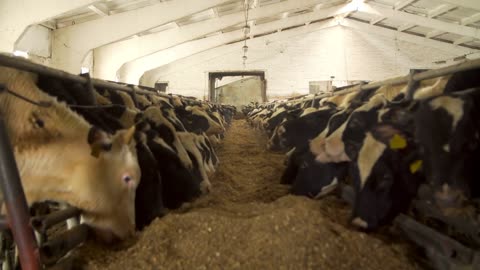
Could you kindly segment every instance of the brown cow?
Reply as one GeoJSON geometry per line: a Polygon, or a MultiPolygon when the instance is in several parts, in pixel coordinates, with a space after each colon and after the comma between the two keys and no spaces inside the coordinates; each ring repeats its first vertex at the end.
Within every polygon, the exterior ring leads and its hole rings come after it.
{"type": "Polygon", "coordinates": [[[65,202],[82,210],[82,222],[90,225],[102,240],[110,241],[116,238],[124,239],[133,234],[135,227],[135,215],[134,211],[135,191],[141,176],[138,164],[133,136],[135,128],[119,131],[112,136],[90,125],[81,117],[72,111],[63,103],[41,91],[36,85],[37,76],[30,73],[0,66],[0,84],[4,84],[11,91],[35,101],[45,101],[51,103],[50,107],[40,107],[27,102],[5,93],[0,95],[0,114],[5,120],[8,133],[14,148],[15,157],[28,203],[47,200],[65,202]]]}

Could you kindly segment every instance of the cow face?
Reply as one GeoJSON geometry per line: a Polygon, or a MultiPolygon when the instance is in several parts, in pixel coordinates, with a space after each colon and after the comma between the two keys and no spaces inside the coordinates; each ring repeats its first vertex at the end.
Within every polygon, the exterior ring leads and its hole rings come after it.
{"type": "Polygon", "coordinates": [[[89,172],[84,172],[89,178],[82,181],[73,181],[72,184],[80,201],[79,205],[74,205],[83,209],[82,221],[93,227],[98,237],[106,242],[110,242],[116,239],[124,239],[130,236],[134,233],[135,225],[135,213],[134,208],[135,196],[135,192],[140,180],[141,174],[137,158],[133,137],[135,130],[134,126],[130,129],[118,131],[115,135],[109,136],[98,130],[91,130],[89,134],[89,142],[91,146],[91,154],[93,158],[90,163],[93,167],[85,168],[89,172]]]}
{"type": "Polygon", "coordinates": [[[428,168],[427,177],[429,182],[434,186],[436,202],[442,207],[460,207],[466,197],[478,196],[478,170],[476,166],[480,152],[479,145],[479,136],[480,130],[478,116],[478,89],[475,94],[471,92],[439,96],[425,101],[420,106],[415,115],[416,131],[416,138],[421,145],[426,164],[428,168]]]}
{"type": "MultiPolygon", "coordinates": [[[[338,135],[341,141],[341,136],[346,125],[346,121],[348,118],[350,110],[343,110],[331,116],[328,122],[326,130],[325,130],[313,139],[310,143],[310,148],[312,152],[316,155],[316,161],[324,163],[335,161],[337,156],[333,155],[329,155],[326,148],[327,144],[326,141],[328,137],[332,138],[338,135]]],[[[341,142],[337,143],[330,140],[330,150],[337,147],[335,145],[344,144],[341,142]]],[[[343,145],[339,147],[343,149],[343,145]]],[[[340,153],[343,151],[341,149],[340,153]]]]}
{"type": "Polygon", "coordinates": [[[267,148],[272,151],[282,151],[287,150],[288,145],[287,144],[289,133],[287,131],[287,122],[284,122],[277,126],[274,130],[272,135],[267,144],[267,148]]]}
{"type": "Polygon", "coordinates": [[[416,147],[408,135],[387,124],[382,124],[374,127],[371,131],[367,133],[359,152],[357,162],[351,165],[356,193],[355,203],[352,215],[352,224],[363,229],[374,229],[390,221],[399,213],[407,210],[411,201],[415,195],[419,185],[423,182],[422,161],[416,152],[416,147]]]}
{"type": "Polygon", "coordinates": [[[324,108],[295,119],[286,121],[278,126],[269,142],[270,150],[274,147],[280,148],[280,150],[286,150],[295,147],[302,147],[308,145],[312,139],[325,129],[326,126],[331,115],[337,111],[334,109],[324,108]]]}
{"type": "Polygon", "coordinates": [[[332,161],[337,162],[354,160],[364,138],[366,133],[372,125],[378,122],[377,117],[377,113],[380,108],[386,105],[387,101],[383,95],[376,95],[367,103],[354,110],[344,124],[327,138],[325,144],[325,151],[329,159],[323,161],[332,161]],[[347,154],[347,148],[349,154],[347,154]]]}
{"type": "Polygon", "coordinates": [[[315,161],[313,154],[307,152],[302,158],[299,166],[298,171],[292,186],[292,194],[308,196],[314,198],[320,198],[329,194],[335,190],[341,180],[342,181],[346,177],[347,169],[347,163],[319,163],[315,161]]]}

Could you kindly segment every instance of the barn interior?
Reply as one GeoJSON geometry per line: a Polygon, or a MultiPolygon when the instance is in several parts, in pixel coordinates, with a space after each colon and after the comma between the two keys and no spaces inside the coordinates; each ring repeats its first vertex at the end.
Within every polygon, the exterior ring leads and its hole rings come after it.
{"type": "Polygon", "coordinates": [[[0,203],[0,260],[2,269],[433,269],[437,270],[480,269],[480,175],[476,167],[480,159],[480,0],[7,0],[0,0],[0,203]]]}

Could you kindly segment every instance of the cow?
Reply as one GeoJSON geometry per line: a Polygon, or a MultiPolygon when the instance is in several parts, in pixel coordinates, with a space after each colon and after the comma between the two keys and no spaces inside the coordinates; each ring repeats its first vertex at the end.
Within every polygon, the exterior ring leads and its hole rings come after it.
{"type": "Polygon", "coordinates": [[[291,190],[291,194],[306,196],[317,199],[329,194],[336,188],[340,181],[343,181],[346,176],[348,167],[346,163],[320,163],[316,161],[314,155],[309,150],[307,145],[304,145],[303,148],[294,148],[288,158],[287,167],[282,174],[281,181],[282,184],[288,184],[292,185],[291,190]]]}
{"type": "Polygon", "coordinates": [[[480,174],[476,166],[480,160],[480,88],[473,88],[462,91],[446,94],[430,98],[420,103],[418,110],[414,113],[415,137],[423,154],[423,159],[427,170],[427,178],[434,188],[434,197],[439,206],[444,207],[461,208],[467,198],[477,198],[480,194],[480,182],[478,181],[480,174]]]}
{"type": "Polygon", "coordinates": [[[10,95],[1,94],[0,99],[0,114],[4,117],[20,174],[28,204],[40,201],[53,200],[67,203],[82,210],[81,220],[92,227],[99,239],[110,242],[116,239],[124,239],[133,235],[135,227],[135,213],[134,209],[135,193],[141,177],[133,136],[136,127],[118,131],[114,135],[110,135],[86,122],[82,117],[72,111],[63,103],[41,91],[36,84],[38,78],[34,74],[5,67],[0,67],[0,83],[10,90],[30,100],[48,102],[48,107],[37,106],[10,95]]]}
{"type": "MultiPolygon", "coordinates": [[[[364,125],[363,128],[349,129],[350,132],[355,131],[357,137],[363,139],[352,166],[352,173],[356,190],[356,199],[352,217],[352,224],[365,229],[373,229],[387,223],[399,213],[407,210],[411,201],[415,197],[418,187],[426,181],[434,186],[436,203],[444,207],[460,207],[471,191],[479,191],[475,181],[470,181],[477,176],[472,168],[464,170],[476,161],[470,159],[475,151],[469,153],[466,146],[451,156],[449,142],[450,136],[461,141],[476,144],[475,130],[479,123],[471,120],[476,118],[470,114],[473,110],[463,117],[464,108],[460,100],[465,99],[473,105],[479,93],[471,90],[455,93],[463,87],[479,84],[480,80],[474,77],[471,72],[461,72],[450,76],[446,76],[421,83],[414,93],[412,101],[405,100],[400,102],[389,104],[370,120],[372,124],[364,125]],[[462,133],[462,128],[457,129],[453,115],[460,116],[471,129],[463,132],[474,135],[467,136],[462,133]],[[452,164],[458,160],[457,167],[452,170],[452,164]],[[469,181],[462,175],[470,175],[469,181]]],[[[469,106],[474,109],[478,104],[469,106]]]]}
{"type": "MultiPolygon", "coordinates": [[[[398,128],[391,124],[380,123],[375,125],[366,133],[356,160],[351,163],[350,170],[356,195],[351,221],[353,225],[366,230],[372,230],[389,223],[398,213],[407,211],[411,201],[415,196],[420,185],[425,182],[421,157],[414,141],[411,129],[406,132],[404,127],[398,128]]],[[[412,123],[409,123],[410,128],[412,123]]]]}
{"type": "Polygon", "coordinates": [[[326,108],[322,108],[317,111],[298,118],[283,122],[277,126],[267,144],[267,148],[274,151],[282,151],[289,150],[294,147],[299,147],[305,144],[323,130],[328,122],[329,117],[337,111],[334,109],[327,107],[326,108]]]}

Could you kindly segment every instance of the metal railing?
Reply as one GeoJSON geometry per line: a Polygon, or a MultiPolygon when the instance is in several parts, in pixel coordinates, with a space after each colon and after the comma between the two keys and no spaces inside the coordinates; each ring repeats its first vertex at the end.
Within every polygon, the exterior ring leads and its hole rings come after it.
{"type": "MultiPolygon", "coordinates": [[[[400,77],[385,80],[381,81],[371,82],[367,84],[363,84],[359,89],[351,89],[359,84],[345,86],[346,90],[341,90],[330,93],[321,94],[308,98],[304,98],[309,95],[302,95],[294,97],[289,98],[288,101],[289,102],[295,101],[297,99],[301,99],[301,101],[307,101],[315,99],[320,99],[333,96],[347,94],[352,92],[366,90],[375,89],[380,87],[386,85],[410,84],[424,80],[431,79],[447,75],[458,72],[466,71],[475,69],[480,68],[480,59],[476,59],[474,60],[470,60],[454,65],[436,69],[433,69],[421,72],[411,72],[410,74],[400,77]]],[[[412,87],[407,95],[411,97],[416,87],[412,87]]]]}

